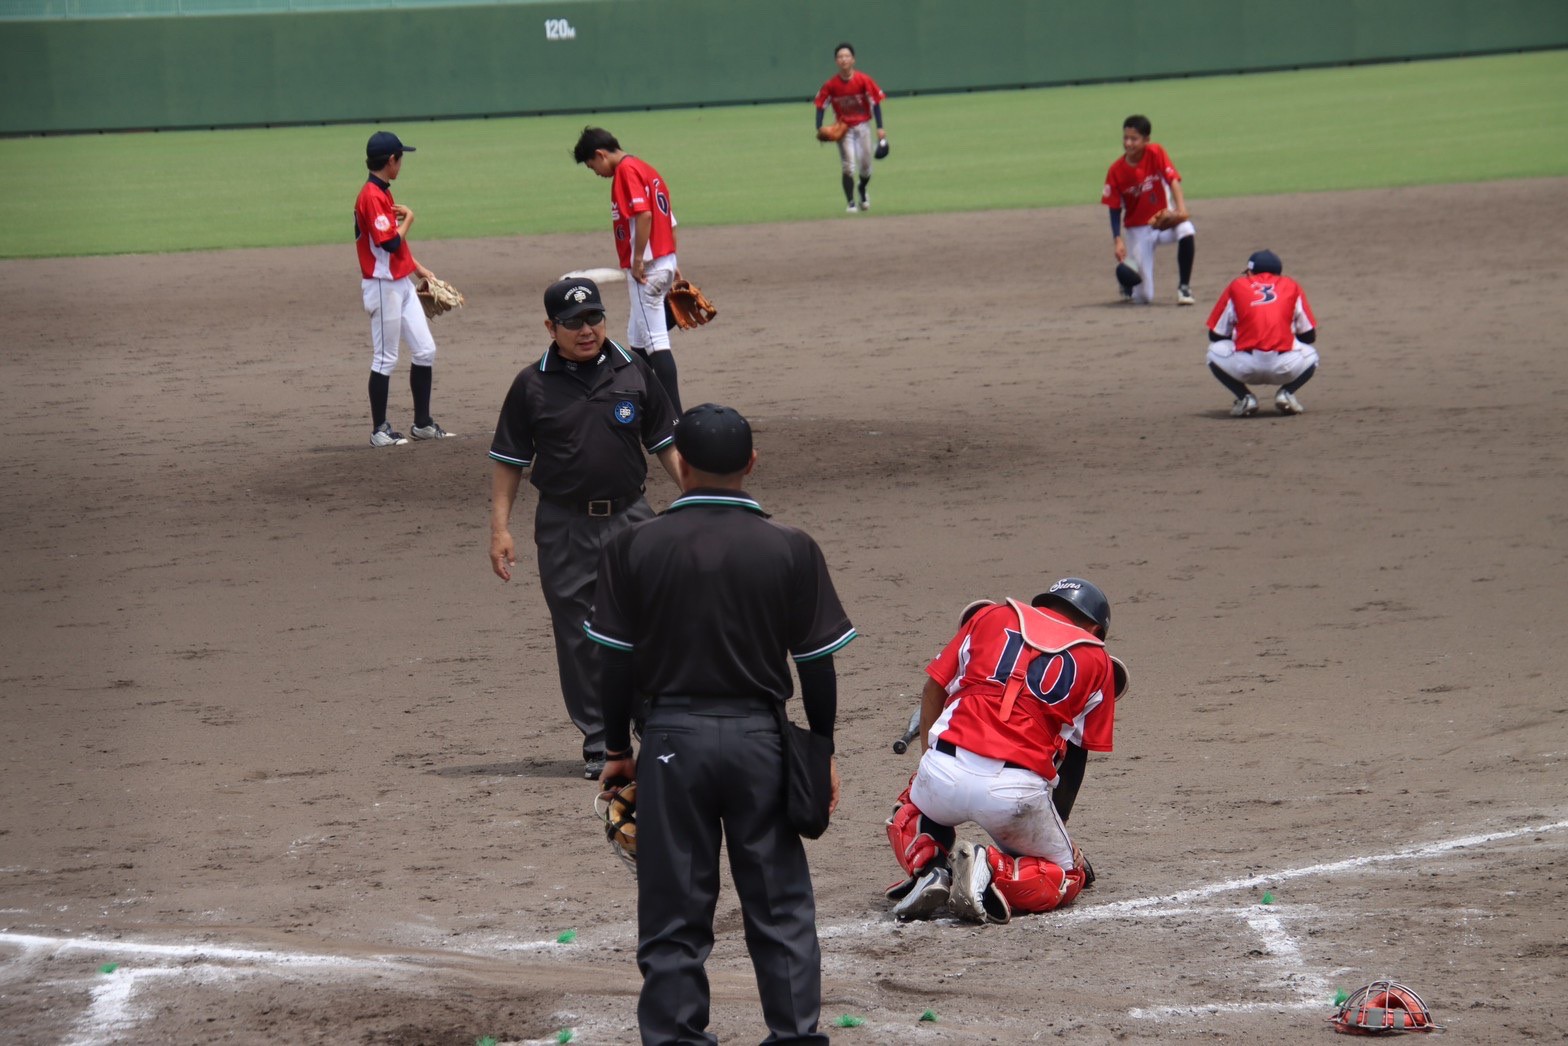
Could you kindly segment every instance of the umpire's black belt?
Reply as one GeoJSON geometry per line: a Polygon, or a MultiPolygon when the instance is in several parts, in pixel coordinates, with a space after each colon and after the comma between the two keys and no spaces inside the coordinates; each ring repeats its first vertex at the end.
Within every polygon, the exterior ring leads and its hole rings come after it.
{"type": "MultiPolygon", "coordinates": [[[[945,739],[939,739],[933,746],[937,751],[950,756],[957,756],[957,746],[945,739]]],[[[1008,768],[1026,770],[1034,772],[1033,768],[1011,761],[1004,761],[1004,766],[1008,768]]]]}
{"type": "Polygon", "coordinates": [[[617,514],[632,506],[644,495],[640,490],[633,494],[617,498],[593,499],[585,499],[562,497],[540,492],[539,500],[548,504],[592,517],[609,517],[617,514]]]}
{"type": "Polygon", "coordinates": [[[776,698],[760,695],[734,696],[730,695],[712,696],[658,695],[649,699],[651,708],[662,710],[678,710],[699,713],[706,711],[713,712],[728,712],[764,710],[772,711],[778,703],[776,698]]]}

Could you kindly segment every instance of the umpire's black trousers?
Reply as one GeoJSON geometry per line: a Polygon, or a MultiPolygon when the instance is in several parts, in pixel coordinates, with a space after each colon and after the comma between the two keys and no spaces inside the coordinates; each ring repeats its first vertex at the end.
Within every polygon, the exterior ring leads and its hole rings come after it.
{"type": "Polygon", "coordinates": [[[712,948],[721,838],[725,841],[742,910],[747,944],[756,974],[769,1043],[827,1043],[829,1038],[818,1031],[821,1001],[821,963],[809,870],[801,838],[789,827],[782,808],[783,767],[778,726],[771,703],[761,699],[656,698],[644,729],[637,773],[639,967],[644,977],[638,1012],[643,1044],[716,1043],[709,1033],[709,985],[703,965],[712,948]]]}

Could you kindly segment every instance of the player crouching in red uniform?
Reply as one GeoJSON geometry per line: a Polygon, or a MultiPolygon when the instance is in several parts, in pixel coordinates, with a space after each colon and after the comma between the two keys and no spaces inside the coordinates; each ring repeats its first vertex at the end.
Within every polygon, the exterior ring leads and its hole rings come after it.
{"type": "Polygon", "coordinates": [[[1256,414],[1259,402],[1248,386],[1249,382],[1280,386],[1273,401],[1277,412],[1287,415],[1304,413],[1304,408],[1294,394],[1314,376],[1319,359],[1315,346],[1316,324],[1302,287],[1283,273],[1281,259],[1271,250],[1260,250],[1250,255],[1246,270],[1226,286],[1208,318],[1208,365],[1212,374],[1236,397],[1230,413],[1237,418],[1256,414]]]}
{"type": "Polygon", "coordinates": [[[1045,912],[1071,902],[1093,879],[1092,869],[1067,834],[1065,823],[1083,776],[1088,750],[1111,751],[1115,699],[1126,691],[1127,673],[1105,650],[1111,608],[1102,590],[1081,578],[1063,578],[1027,604],[1011,599],[967,613],[956,635],[927,667],[921,710],[922,760],[886,826],[890,844],[908,878],[888,889],[897,919],[929,918],[943,908],[968,921],[1006,923],[1014,912],[1045,912]],[[956,843],[956,825],[973,820],[990,835],[993,844],[956,843]]]}

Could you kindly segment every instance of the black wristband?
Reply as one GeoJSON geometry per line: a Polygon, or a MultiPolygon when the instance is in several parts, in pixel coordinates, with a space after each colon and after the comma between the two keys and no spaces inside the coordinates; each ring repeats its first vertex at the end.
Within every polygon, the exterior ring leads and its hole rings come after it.
{"type": "Polygon", "coordinates": [[[633,749],[629,747],[622,752],[604,752],[604,759],[607,761],[614,761],[629,758],[633,755],[633,749]]]}

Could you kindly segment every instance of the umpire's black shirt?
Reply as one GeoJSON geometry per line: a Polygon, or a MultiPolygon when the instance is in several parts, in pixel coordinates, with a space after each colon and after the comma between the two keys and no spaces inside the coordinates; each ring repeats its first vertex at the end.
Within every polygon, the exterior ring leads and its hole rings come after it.
{"type": "MultiPolygon", "coordinates": [[[[786,656],[800,663],[827,657],[857,636],[834,589],[821,549],[806,532],[770,520],[759,504],[742,490],[696,489],[684,493],[656,518],[635,525],[615,536],[601,553],[593,612],[585,626],[589,636],[606,647],[631,653],[639,691],[652,697],[769,697],[784,702],[794,691],[786,656]]],[[[607,737],[625,733],[625,723],[609,725],[613,714],[607,707],[607,737]]]]}
{"type": "Polygon", "coordinates": [[[562,358],[553,342],[537,364],[518,373],[504,401],[489,454],[492,459],[531,470],[529,481],[543,494],[576,501],[627,498],[642,490],[648,471],[643,449],[654,455],[673,443],[674,412],[666,395],[644,361],[607,338],[597,360],[579,364],[562,358]]]}

